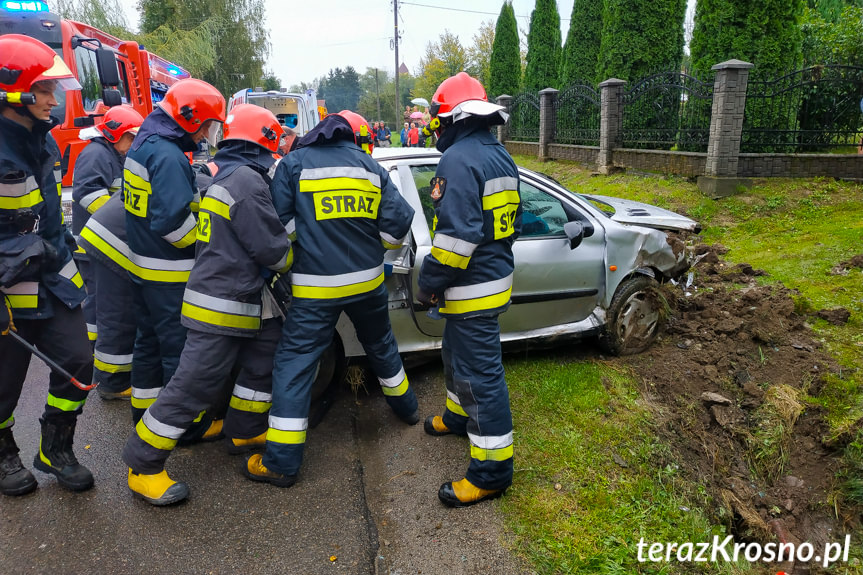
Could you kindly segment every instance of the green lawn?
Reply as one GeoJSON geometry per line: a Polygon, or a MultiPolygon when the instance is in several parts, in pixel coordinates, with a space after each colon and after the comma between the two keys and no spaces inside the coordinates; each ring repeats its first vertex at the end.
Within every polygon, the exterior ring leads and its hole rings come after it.
{"type": "MultiPolygon", "coordinates": [[[[726,573],[749,571],[749,565],[658,563],[638,563],[635,546],[643,536],[648,541],[707,541],[715,535],[724,536],[724,529],[705,514],[710,495],[677,471],[671,451],[652,430],[652,416],[641,398],[634,377],[591,356],[581,357],[563,350],[547,355],[505,360],[516,429],[516,483],[499,507],[516,537],[515,550],[528,559],[538,573],[726,573]]],[[[518,164],[547,173],[573,190],[644,201],[688,215],[702,222],[704,243],[721,243],[730,249],[725,258],[732,262],[745,262],[769,272],[762,282],[779,282],[799,291],[798,307],[805,311],[844,305],[852,313],[850,323],[839,327],[812,319],[813,326],[827,348],[851,374],[830,378],[818,397],[807,397],[808,402],[825,406],[832,433],[852,435],[831,506],[863,502],[863,481],[855,481],[863,467],[863,437],[856,423],[863,414],[860,370],[863,366],[863,271],[854,268],[846,275],[830,275],[830,270],[841,261],[863,252],[863,187],[833,180],[761,180],[747,193],[723,200],[709,200],[687,179],[618,174],[598,177],[570,162],[539,163],[533,158],[516,156],[518,164]]],[[[842,573],[863,573],[860,567],[842,567],[842,573]]]]}

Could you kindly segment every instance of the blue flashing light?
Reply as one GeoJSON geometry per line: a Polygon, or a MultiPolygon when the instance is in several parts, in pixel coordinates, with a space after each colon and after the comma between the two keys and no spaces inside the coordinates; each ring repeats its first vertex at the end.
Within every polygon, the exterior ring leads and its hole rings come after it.
{"type": "Polygon", "coordinates": [[[167,69],[169,73],[170,74],[175,76],[180,74],[180,70],[177,68],[173,66],[169,66],[167,69]]]}
{"type": "Polygon", "coordinates": [[[2,0],[0,3],[0,8],[12,12],[47,12],[49,9],[46,3],[41,1],[2,0]]]}

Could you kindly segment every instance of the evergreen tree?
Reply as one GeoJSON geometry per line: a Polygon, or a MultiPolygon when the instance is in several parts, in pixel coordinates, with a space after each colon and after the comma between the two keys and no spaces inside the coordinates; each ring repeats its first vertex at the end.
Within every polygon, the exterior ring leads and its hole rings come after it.
{"type": "Polygon", "coordinates": [[[690,48],[694,69],[700,72],[708,72],[713,65],[731,59],[743,60],[756,65],[750,74],[754,78],[771,78],[795,69],[801,62],[802,31],[799,24],[802,19],[805,7],[803,0],[699,0],[696,6],[695,27],[690,48]]]}
{"type": "Polygon", "coordinates": [[[602,21],[601,47],[596,77],[600,82],[613,77],[632,82],[659,71],[678,68],[683,58],[684,26],[686,0],[605,0],[602,21]]]}
{"type": "Polygon", "coordinates": [[[348,66],[344,70],[338,67],[330,70],[327,78],[321,84],[318,91],[319,97],[326,100],[328,111],[337,112],[345,109],[355,111],[357,110],[361,94],[359,75],[352,66],[348,66]]]}
{"type": "Polygon", "coordinates": [[[532,13],[528,35],[527,67],[525,72],[524,85],[526,91],[535,92],[547,88],[554,88],[558,87],[561,51],[560,18],[555,0],[536,0],[535,8],[532,13]]]}
{"type": "Polygon", "coordinates": [[[597,82],[596,74],[602,34],[602,2],[594,0],[575,0],[572,11],[570,25],[563,53],[561,65],[561,87],[564,88],[577,81],[597,82]]]}
{"type": "Polygon", "coordinates": [[[521,77],[521,58],[518,31],[514,11],[510,2],[506,1],[503,5],[496,24],[494,39],[490,62],[490,77],[487,91],[490,98],[495,98],[500,95],[505,94],[513,96],[519,92],[521,77]]]}

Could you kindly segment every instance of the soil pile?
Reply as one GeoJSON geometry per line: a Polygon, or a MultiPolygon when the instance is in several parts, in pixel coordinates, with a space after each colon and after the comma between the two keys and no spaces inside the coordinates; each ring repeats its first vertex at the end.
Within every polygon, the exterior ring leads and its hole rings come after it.
{"type": "Polygon", "coordinates": [[[641,373],[645,397],[655,409],[662,433],[678,454],[675,463],[710,492],[716,507],[712,510],[717,520],[725,522],[736,541],[807,541],[816,546],[839,540],[850,526],[827,505],[840,463],[841,450],[828,442],[823,410],[804,401],[804,395],[817,396],[827,374],[839,374],[839,367],[825,352],[795,305],[796,293],[780,285],[759,286],[754,278],[766,273],[746,264],[729,265],[720,258],[727,250],[720,245],[700,246],[694,251],[700,258],[685,282],[664,289],[670,312],[665,337],[647,353],[619,359],[641,373]]]}

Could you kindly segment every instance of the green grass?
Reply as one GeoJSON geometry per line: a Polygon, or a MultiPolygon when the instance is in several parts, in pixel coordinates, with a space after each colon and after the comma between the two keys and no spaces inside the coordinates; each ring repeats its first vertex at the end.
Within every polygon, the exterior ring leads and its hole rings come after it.
{"type": "MultiPolygon", "coordinates": [[[[724,537],[724,528],[711,525],[696,503],[706,503],[707,495],[681,477],[673,457],[651,429],[649,411],[641,404],[634,380],[595,360],[572,360],[561,354],[531,359],[508,359],[506,365],[516,432],[516,485],[500,504],[517,539],[516,545],[540,573],[665,573],[694,572],[691,565],[672,563],[638,563],[636,546],[642,537],[647,542],[710,541],[715,534],[724,537]]],[[[733,566],[704,566],[703,572],[734,573],[733,566]]]]}
{"type": "MultiPolygon", "coordinates": [[[[651,541],[705,541],[722,531],[704,513],[711,506],[708,494],[682,477],[674,465],[674,456],[653,431],[650,411],[643,405],[635,382],[600,361],[570,359],[563,354],[531,360],[508,360],[506,367],[511,392],[516,433],[516,486],[500,506],[517,539],[516,547],[540,573],[686,573],[698,571],[692,564],[637,563],[635,545],[642,536],[651,541]]],[[[850,436],[836,490],[828,504],[839,509],[863,500],[863,433],[858,422],[863,413],[863,271],[854,268],[846,275],[830,275],[830,270],[840,262],[863,252],[863,187],[830,179],[791,180],[785,179],[757,180],[750,191],[722,200],[709,200],[686,178],[616,174],[599,177],[571,162],[539,163],[535,158],[516,156],[517,163],[548,174],[575,191],[626,198],[650,203],[696,218],[703,226],[702,241],[722,244],[730,249],[725,258],[732,263],[745,262],[768,272],[762,283],[780,282],[797,291],[797,308],[801,311],[843,306],[851,312],[851,321],[842,327],[812,318],[810,322],[827,350],[844,368],[839,375],[829,375],[817,396],[800,396],[803,404],[823,406],[832,436],[850,436]]],[[[754,472],[772,476],[781,470],[783,434],[756,435],[752,463],[754,472]]],[[[736,572],[747,567],[708,564],[711,572],[736,572]]],[[[777,416],[766,407],[758,416],[769,422],[777,416]]],[[[859,567],[842,568],[845,573],[863,573],[859,567]]]]}

